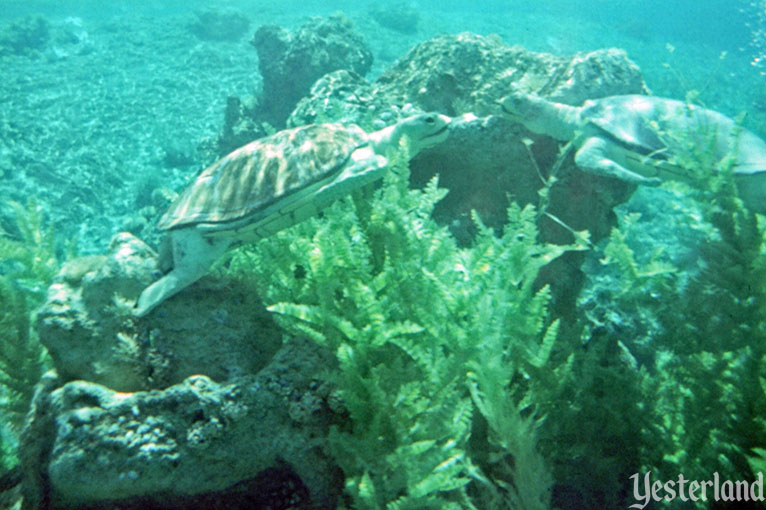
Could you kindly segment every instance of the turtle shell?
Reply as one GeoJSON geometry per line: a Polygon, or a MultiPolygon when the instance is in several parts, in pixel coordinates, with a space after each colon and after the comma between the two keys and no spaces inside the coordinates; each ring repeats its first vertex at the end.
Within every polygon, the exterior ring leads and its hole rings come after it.
{"type": "Polygon", "coordinates": [[[233,222],[240,225],[251,217],[254,222],[260,219],[259,212],[296,193],[339,172],[349,163],[352,153],[367,142],[367,135],[360,127],[337,124],[317,124],[284,130],[241,147],[205,169],[181,194],[157,223],[160,230],[167,230],[199,224],[211,230],[228,230],[233,222]]]}
{"type": "Polygon", "coordinates": [[[580,117],[597,127],[614,141],[640,154],[662,159],[673,153],[689,149],[684,145],[683,138],[690,139],[700,147],[705,147],[713,139],[715,155],[718,159],[730,153],[734,147],[737,158],[735,172],[741,174],[756,174],[766,170],[766,143],[755,134],[739,126],[731,119],[720,113],[681,101],[642,95],[622,95],[587,101],[583,107],[580,117]],[[731,145],[736,137],[736,146],[731,145]]]}
{"type": "Polygon", "coordinates": [[[650,122],[657,119],[660,113],[658,109],[658,101],[668,101],[649,96],[635,95],[625,95],[621,96],[613,96],[600,99],[586,101],[581,112],[581,118],[596,126],[616,142],[629,148],[641,154],[647,154],[663,149],[665,145],[660,139],[655,129],[650,126],[650,122]]]}

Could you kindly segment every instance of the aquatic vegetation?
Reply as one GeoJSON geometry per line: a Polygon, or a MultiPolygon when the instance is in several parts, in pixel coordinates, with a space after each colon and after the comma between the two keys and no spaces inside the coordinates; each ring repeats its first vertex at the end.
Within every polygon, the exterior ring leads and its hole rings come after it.
{"type": "Polygon", "coordinates": [[[341,370],[334,377],[351,422],[335,428],[331,435],[334,454],[347,476],[346,491],[356,508],[486,508],[521,503],[524,508],[548,508],[551,478],[544,459],[537,450],[535,436],[544,409],[536,404],[552,401],[552,396],[568,383],[566,354],[555,352],[558,323],[546,316],[550,295],[546,286],[538,290],[533,283],[540,268],[573,246],[544,245],[537,242],[537,210],[511,205],[504,234],[499,238],[475,216],[479,234],[473,247],[461,250],[449,233],[430,218],[434,205],[447,193],[433,180],[421,191],[408,189],[408,168],[403,157],[391,167],[380,190],[363,190],[329,208],[322,219],[312,219],[258,243],[255,249],[241,248],[228,260],[228,272],[256,282],[263,300],[286,330],[313,338],[336,351],[341,370]]]}
{"type": "Polygon", "coordinates": [[[0,432],[0,464],[13,465],[16,461],[12,446],[31,400],[34,388],[44,369],[47,355],[31,328],[33,310],[41,303],[48,285],[58,270],[59,264],[56,255],[52,231],[44,226],[43,213],[34,200],[30,199],[26,207],[14,202],[9,204],[15,214],[14,237],[0,228],[0,429],[6,428],[5,433],[0,432]]]}
{"type": "Polygon", "coordinates": [[[43,371],[45,354],[44,350],[30,330],[30,309],[23,292],[13,288],[13,284],[7,277],[0,277],[0,408],[3,412],[3,421],[8,420],[15,431],[19,428],[32,396],[33,389],[43,371]]]}
{"type": "Polygon", "coordinates": [[[681,472],[689,480],[707,480],[715,470],[722,479],[739,480],[752,478],[748,462],[758,464],[758,450],[751,450],[766,444],[766,396],[761,385],[766,375],[766,350],[762,341],[766,334],[766,273],[766,227],[762,218],[745,208],[738,196],[734,180],[735,158],[717,156],[713,140],[692,142],[683,130],[667,134],[687,143],[690,151],[681,151],[673,162],[693,176],[689,186],[676,183],[664,185],[683,192],[689,200],[694,200],[705,228],[704,240],[698,244],[693,267],[672,267],[659,253],[639,259],[627,240],[632,229],[639,228],[635,216],[624,217],[620,227],[613,231],[601,263],[616,276],[620,291],[609,294],[614,313],[595,316],[592,310],[586,313],[590,324],[584,331],[590,342],[620,342],[624,356],[630,356],[632,385],[639,389],[638,399],[643,423],[639,447],[643,473],[651,470],[658,479],[675,480],[681,472]],[[627,317],[631,324],[617,324],[615,317],[627,317]]]}
{"type": "Polygon", "coordinates": [[[35,306],[41,303],[48,285],[59,269],[59,261],[56,254],[56,248],[52,229],[44,225],[44,218],[42,209],[34,198],[30,198],[26,206],[16,202],[9,201],[8,205],[13,216],[13,223],[5,230],[0,225],[0,274],[12,281],[22,290],[35,306]]]}

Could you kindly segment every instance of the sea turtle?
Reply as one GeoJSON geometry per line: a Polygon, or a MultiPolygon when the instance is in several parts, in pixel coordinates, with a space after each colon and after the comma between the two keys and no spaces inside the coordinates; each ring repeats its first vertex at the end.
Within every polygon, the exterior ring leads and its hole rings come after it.
{"type": "Polygon", "coordinates": [[[713,156],[718,160],[732,153],[736,158],[733,174],[741,197],[747,206],[757,212],[766,213],[766,142],[731,119],[717,112],[677,100],[641,95],[621,95],[589,100],[579,107],[557,103],[517,90],[497,101],[501,114],[526,126],[529,130],[564,141],[575,140],[577,147],[575,162],[582,169],[596,174],[616,177],[634,183],[655,185],[661,183],[661,178],[683,180],[689,178],[685,171],[672,163],[672,156],[689,150],[688,143],[692,143],[703,149],[712,142],[713,156]]]}
{"type": "Polygon", "coordinates": [[[169,247],[161,258],[160,267],[171,270],[143,291],[137,302],[136,314],[142,317],[163,301],[202,277],[212,263],[236,241],[263,238],[312,216],[340,196],[382,177],[392,150],[396,150],[403,136],[408,139],[408,156],[413,157],[422,149],[446,140],[450,118],[440,114],[426,113],[409,117],[378,131],[367,133],[358,126],[331,123],[315,124],[284,130],[241,147],[205,169],[178,197],[159,221],[158,229],[168,232],[169,247]]]}

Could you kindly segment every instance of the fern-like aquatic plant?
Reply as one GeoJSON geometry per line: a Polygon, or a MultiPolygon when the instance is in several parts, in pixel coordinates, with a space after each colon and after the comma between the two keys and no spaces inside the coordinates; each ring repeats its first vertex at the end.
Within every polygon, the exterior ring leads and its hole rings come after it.
{"type": "Polygon", "coordinates": [[[0,447],[0,464],[11,466],[17,462],[15,454],[15,438],[18,433],[32,398],[34,388],[46,366],[46,352],[30,328],[35,308],[42,303],[45,291],[58,270],[59,264],[55,251],[52,231],[44,227],[42,212],[34,200],[30,199],[27,208],[13,201],[10,205],[15,214],[15,237],[0,229],[0,426],[5,431],[0,437],[3,443],[0,447]]]}
{"type": "Polygon", "coordinates": [[[536,209],[510,206],[504,235],[500,239],[476,218],[479,234],[474,247],[461,250],[446,229],[432,221],[433,207],[446,193],[434,178],[423,190],[409,190],[406,157],[395,158],[380,190],[364,190],[331,206],[321,219],[313,219],[258,243],[255,250],[241,249],[232,255],[228,271],[258,281],[260,295],[283,326],[294,333],[307,335],[335,350],[340,363],[337,384],[351,419],[349,425],[332,430],[331,442],[336,458],[347,475],[346,490],[356,509],[425,509],[476,508],[476,502],[491,500],[508,508],[547,508],[551,479],[535,446],[534,402],[547,400],[546,391],[555,391],[565,363],[551,361],[558,324],[547,318],[548,288],[537,289],[534,284],[539,269],[571,247],[543,245],[537,241],[536,209]],[[468,445],[477,420],[475,408],[493,432],[479,447],[468,445]],[[492,466],[501,455],[523,458],[506,474],[492,466]],[[515,483],[516,492],[506,490],[515,483]]]}
{"type": "MultiPolygon", "coordinates": [[[[681,473],[688,479],[709,480],[715,471],[722,479],[741,480],[749,478],[748,454],[751,466],[760,465],[757,447],[766,444],[766,398],[759,382],[766,374],[764,363],[766,329],[765,288],[763,282],[766,277],[766,230],[762,218],[745,208],[738,197],[733,172],[736,162],[732,157],[718,157],[716,132],[696,133],[659,131],[658,135],[671,142],[676,149],[673,163],[688,173],[687,185],[674,183],[666,185],[693,200],[708,236],[698,247],[695,267],[673,269],[658,256],[639,261],[626,241],[628,234],[637,224],[634,216],[624,217],[620,228],[613,231],[602,262],[616,274],[622,290],[613,294],[614,308],[635,321],[650,325],[644,331],[616,328],[606,333],[635,358],[632,380],[640,393],[640,411],[644,422],[640,450],[643,472],[651,471],[656,479],[673,480],[681,473]],[[679,285],[678,270],[684,271],[684,285],[679,285]]],[[[658,507],[671,508],[672,504],[660,503],[658,507]]]]}
{"type": "Polygon", "coordinates": [[[0,226],[0,273],[13,281],[32,301],[33,306],[41,304],[48,285],[59,270],[60,264],[57,256],[52,228],[45,225],[42,209],[34,198],[30,198],[26,206],[14,201],[7,202],[13,214],[15,232],[6,232],[0,226]]]}

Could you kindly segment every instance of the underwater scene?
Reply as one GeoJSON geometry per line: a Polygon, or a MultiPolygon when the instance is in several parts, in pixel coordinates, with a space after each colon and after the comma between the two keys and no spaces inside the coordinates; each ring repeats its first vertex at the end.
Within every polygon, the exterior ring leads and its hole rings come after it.
{"type": "Polygon", "coordinates": [[[450,510],[766,509],[766,0],[442,0],[224,0],[0,0],[0,510],[90,510],[450,510]]]}

